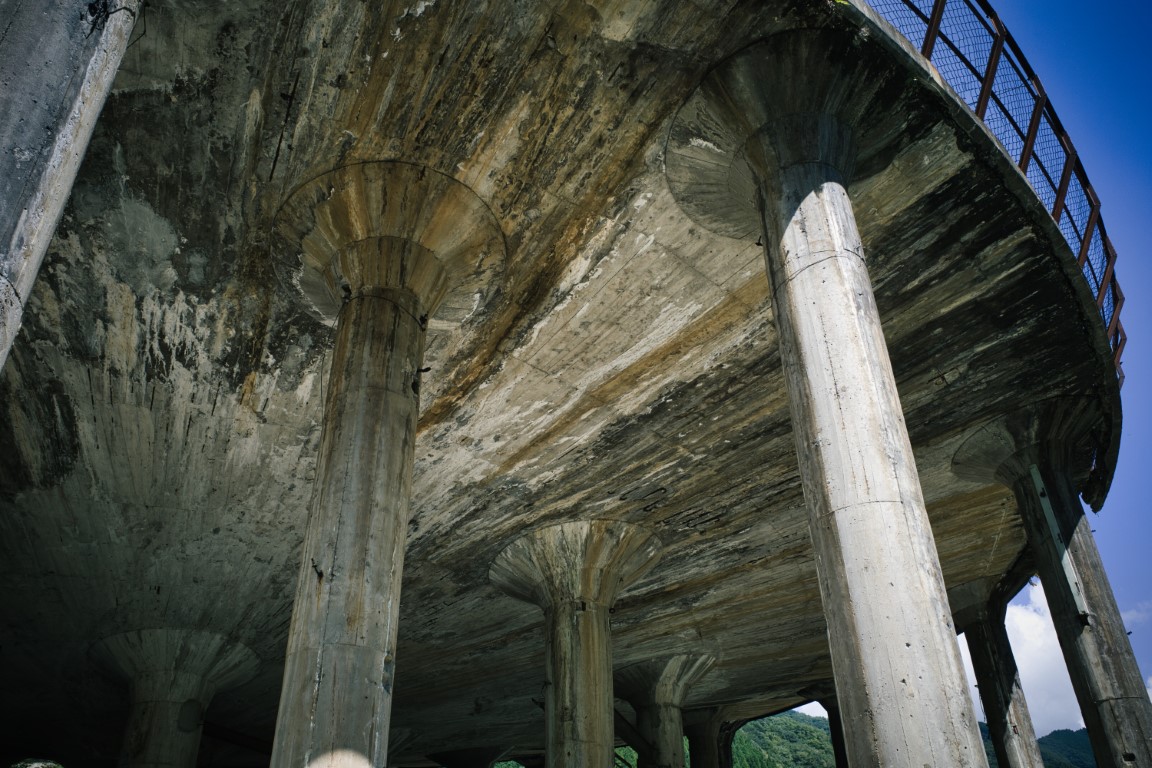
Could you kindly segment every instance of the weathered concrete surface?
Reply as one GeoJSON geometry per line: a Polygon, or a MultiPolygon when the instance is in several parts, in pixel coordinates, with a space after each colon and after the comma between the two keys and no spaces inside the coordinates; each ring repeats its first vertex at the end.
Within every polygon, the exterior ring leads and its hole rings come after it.
{"type": "Polygon", "coordinates": [[[484,264],[499,260],[504,251],[488,210],[474,193],[451,179],[407,164],[369,163],[339,169],[313,180],[296,191],[276,217],[285,244],[303,252],[299,265],[288,274],[313,313],[336,324],[336,335],[312,507],[294,603],[272,762],[273,766],[375,766],[387,762],[399,609],[426,328],[450,289],[470,295],[477,286],[459,276],[484,277],[484,264]]]}
{"type": "Polygon", "coordinates": [[[0,365],[2,369],[20,325],[23,307],[36,278],[132,32],[141,0],[128,0],[114,5],[106,3],[79,4],[57,0],[7,0],[0,9],[0,84],[7,106],[0,113],[0,234],[0,365]]]}
{"type": "Polygon", "coordinates": [[[851,762],[860,765],[979,765],[983,757],[957,651],[944,584],[850,203],[830,157],[810,156],[780,170],[780,197],[765,200],[765,224],[769,269],[796,436],[840,705],[850,724],[845,737],[851,762]]]}
{"type": "Polygon", "coordinates": [[[487,564],[525,530],[596,515],[648,527],[665,543],[661,562],[618,600],[611,627],[617,666],[707,647],[719,661],[687,694],[685,717],[724,706],[733,721],[803,703],[801,691],[833,677],[758,234],[736,239],[714,236],[685,217],[665,182],[665,146],[672,117],[715,63],[769,33],[794,25],[868,31],[828,55],[876,57],[906,76],[895,148],[848,180],[947,587],[999,581],[1026,542],[1012,491],[992,476],[957,477],[951,458],[986,420],[1044,398],[1075,392],[1100,403],[1102,457],[1118,432],[1119,403],[1102,329],[1066,244],[1009,160],[927,68],[850,3],[580,3],[498,1],[464,4],[152,0],[147,34],[127,52],[0,384],[0,579],[0,666],[19,699],[0,699],[14,761],[48,743],[70,767],[114,762],[130,699],[87,660],[94,640],[144,626],[193,626],[241,641],[267,662],[253,682],[217,695],[207,711],[201,762],[267,765],[273,735],[289,622],[316,463],[334,334],[276,277],[293,254],[273,245],[274,218],[291,191],[330,169],[369,160],[407,162],[468,185],[492,212],[508,251],[495,286],[461,322],[428,324],[398,638],[390,764],[427,766],[429,754],[499,743],[527,755],[544,750],[542,613],[487,584],[487,564]]]}
{"type": "Polygon", "coordinates": [[[534,603],[544,610],[546,759],[548,768],[576,768],[611,764],[615,737],[613,719],[613,664],[610,614],[619,592],[652,567],[659,556],[660,542],[647,531],[634,525],[610,521],[595,520],[559,524],[539,529],[510,544],[495,560],[488,575],[493,584],[513,597],[534,603]]]}
{"type": "Polygon", "coordinates": [[[1072,683],[1099,764],[1121,766],[1152,761],[1152,707],[1090,529],[1075,489],[1085,487],[1100,458],[1094,447],[1094,433],[1107,427],[1093,398],[1066,397],[1042,401],[1020,411],[1000,416],[974,429],[952,458],[955,474],[968,477],[994,476],[1013,489],[1028,537],[1028,553],[1042,582],[1072,683]]]}
{"type": "Polygon", "coordinates": [[[1015,489],[1057,633],[1098,765],[1117,767],[1152,764],[1152,707],[1086,517],[1066,472],[1048,465],[1041,468],[1032,464],[1030,476],[1018,479],[1015,489]],[[1048,520],[1054,514],[1055,526],[1048,520]]]}
{"type": "Polygon", "coordinates": [[[1042,768],[1043,762],[1004,622],[1005,604],[996,611],[986,611],[975,620],[966,624],[963,629],[970,653],[974,672],[998,765],[1014,768],[1042,768]]]}
{"type": "Polygon", "coordinates": [[[650,749],[638,749],[640,768],[683,768],[685,762],[682,706],[689,689],[715,662],[715,658],[707,654],[678,654],[673,656],[630,665],[618,671],[615,678],[615,695],[631,702],[636,712],[636,726],[650,749]]]}
{"type": "Polygon", "coordinates": [[[415,389],[422,361],[424,331],[420,319],[427,311],[417,295],[397,285],[359,284],[339,315],[317,472],[316,488],[293,609],[272,764],[278,766],[369,766],[385,764],[395,665],[397,625],[407,526],[418,395],[415,389]],[[346,763],[333,758],[347,752],[346,763]]]}
{"type": "Polygon", "coordinates": [[[721,708],[704,711],[696,711],[691,722],[685,722],[685,734],[689,743],[689,758],[691,768],[732,768],[732,743],[735,732],[744,724],[745,720],[729,721],[721,708]]]}
{"type": "Polygon", "coordinates": [[[860,116],[883,111],[893,88],[873,60],[853,56],[844,65],[830,60],[827,51],[852,39],[823,32],[784,32],[727,60],[711,73],[672,132],[683,151],[669,169],[674,188],[701,224],[727,230],[742,223],[740,181],[728,176],[728,200],[715,181],[724,174],[691,150],[717,133],[730,133],[740,151],[719,160],[746,166],[761,220],[766,261],[798,456],[828,631],[838,701],[848,723],[846,742],[854,765],[978,765],[985,761],[954,638],[951,611],[850,197],[845,187],[857,163],[858,143],[875,145],[886,128],[860,116]]]}
{"type": "Polygon", "coordinates": [[[257,673],[260,661],[250,650],[217,634],[168,628],[138,630],[102,639],[93,649],[94,656],[131,683],[132,703],[122,745],[119,764],[128,768],[194,768],[197,763],[204,713],[216,692],[247,682],[257,673]]]}

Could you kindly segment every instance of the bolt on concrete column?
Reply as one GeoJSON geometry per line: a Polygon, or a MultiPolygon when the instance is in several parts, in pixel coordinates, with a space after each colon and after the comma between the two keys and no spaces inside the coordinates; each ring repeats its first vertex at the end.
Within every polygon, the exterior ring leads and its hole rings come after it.
{"type": "Polygon", "coordinates": [[[487,208],[457,181],[414,165],[394,163],[367,163],[330,172],[298,189],[279,212],[277,227],[290,246],[304,251],[287,280],[299,286],[313,313],[336,326],[335,343],[326,389],[323,434],[288,643],[272,761],[277,768],[351,768],[386,764],[400,595],[419,402],[419,383],[428,318],[453,287],[475,290],[460,274],[483,275],[482,265],[499,231],[487,208]]]}
{"type": "Polygon", "coordinates": [[[545,708],[547,768],[582,768],[612,765],[614,744],[612,658],[609,613],[619,592],[654,565],[661,547],[657,539],[642,528],[625,523],[601,520],[566,523],[539,529],[510,544],[492,563],[489,581],[513,597],[534,603],[543,609],[545,618],[547,687],[545,708]]]}
{"type": "Polygon", "coordinates": [[[1152,765],[1152,707],[1087,520],[1067,474],[1045,463],[1028,465],[1012,485],[1027,530],[1029,542],[1044,589],[1058,637],[1098,764],[1115,767],[1152,765]]]}
{"type": "Polygon", "coordinates": [[[249,649],[218,634],[192,630],[146,629],[104,638],[93,650],[95,657],[131,682],[131,708],[121,750],[120,765],[126,768],[195,768],[205,711],[215,693],[243,683],[255,676],[260,662],[249,649]]]}
{"type": "Polygon", "coordinates": [[[1001,604],[994,610],[985,611],[963,629],[967,642],[992,742],[996,752],[998,764],[1007,768],[1043,768],[1043,762],[1004,623],[1005,605],[1001,604]]]}
{"type": "Polygon", "coordinates": [[[684,747],[684,731],[681,708],[688,691],[716,662],[712,655],[678,654],[665,658],[630,665],[616,672],[616,695],[631,702],[637,714],[637,728],[652,750],[639,750],[638,768],[682,768],[685,762],[684,747]]]}
{"type": "Polygon", "coordinates": [[[852,131],[829,115],[800,115],[769,126],[752,139],[749,153],[760,183],[767,266],[828,633],[838,701],[850,727],[845,738],[853,766],[968,766],[986,763],[966,688],[938,558],[845,180],[854,155],[852,131]]]}

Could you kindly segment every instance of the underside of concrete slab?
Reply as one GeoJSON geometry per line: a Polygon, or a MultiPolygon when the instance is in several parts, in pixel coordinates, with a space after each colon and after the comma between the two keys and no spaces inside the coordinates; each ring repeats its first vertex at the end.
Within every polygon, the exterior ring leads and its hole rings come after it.
{"type": "MultiPolygon", "coordinates": [[[[926,59],[862,2],[610,0],[364,3],[359,0],[150,0],[110,91],[70,193],[48,190],[64,209],[37,278],[27,286],[0,280],[2,312],[25,308],[0,384],[0,671],[17,697],[0,697],[0,761],[42,753],[74,768],[116,763],[133,707],[130,686],[91,658],[94,642],[160,626],[228,638],[261,660],[256,676],[205,701],[198,763],[245,768],[269,764],[280,710],[302,723],[332,704],[323,732],[351,731],[287,762],[302,767],[319,756],[421,768],[494,750],[531,762],[548,752],[549,653],[563,646],[534,577],[510,593],[488,579],[492,562],[536,532],[602,523],[580,562],[609,562],[630,529],[660,540],[660,560],[612,587],[585,566],[570,595],[597,595],[595,612],[566,601],[573,623],[596,613],[598,643],[611,638],[611,666],[598,666],[598,742],[623,741],[613,708],[634,726],[627,702],[611,700],[612,674],[653,660],[708,653],[716,663],[684,690],[680,707],[690,738],[720,746],[691,756],[695,765],[722,765],[725,725],[802,704],[841,679],[824,548],[811,531],[814,476],[807,460],[782,303],[765,271],[763,202],[784,187],[748,138],[780,120],[789,101],[823,92],[822,114],[854,127],[852,159],[821,199],[849,201],[871,288],[866,327],[888,356],[886,438],[859,452],[893,450],[902,484],[881,522],[915,507],[914,549],[894,571],[931,570],[932,618],[908,619],[938,641],[951,617],[978,608],[1032,548],[1019,493],[988,459],[1037,402],[1086,402],[1065,490],[1098,505],[1107,493],[1121,430],[1119,387],[1107,330],[1074,253],[1027,178],[926,59]],[[776,83],[770,99],[751,108],[715,83],[776,83]],[[339,700],[370,689],[374,704],[339,700]]],[[[90,50],[99,36],[73,7],[79,30],[67,43],[42,43],[53,62],[90,50]]],[[[866,415],[844,386],[842,420],[853,435],[866,415]]],[[[794,307],[794,325],[846,306],[823,298],[817,313],[794,307]]],[[[23,117],[31,108],[4,88],[5,113],[23,117]]],[[[859,490],[856,476],[830,482],[830,497],[859,490]]],[[[99,2],[109,31],[129,14],[99,2]]],[[[868,557],[842,542],[844,560],[868,557]]]]}

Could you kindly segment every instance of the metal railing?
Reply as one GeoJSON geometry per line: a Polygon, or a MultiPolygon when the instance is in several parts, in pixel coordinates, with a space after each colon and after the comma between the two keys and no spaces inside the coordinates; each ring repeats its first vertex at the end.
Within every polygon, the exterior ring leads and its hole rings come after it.
{"type": "Polygon", "coordinates": [[[866,0],[933,63],[942,76],[984,122],[1015,161],[1053,217],[1077,258],[1082,274],[1095,294],[1118,374],[1126,337],[1120,318],[1124,297],[1114,272],[1116,254],[1100,216],[1100,204],[1074,148],[1034,71],[993,9],[985,0],[866,0]]]}

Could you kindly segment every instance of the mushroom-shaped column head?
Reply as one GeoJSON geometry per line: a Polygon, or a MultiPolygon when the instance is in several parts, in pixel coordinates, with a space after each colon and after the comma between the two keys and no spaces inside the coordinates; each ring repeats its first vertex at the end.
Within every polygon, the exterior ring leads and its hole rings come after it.
{"type": "Polygon", "coordinates": [[[103,639],[93,647],[92,654],[100,663],[130,681],[132,692],[130,713],[121,751],[121,764],[133,768],[194,768],[201,736],[203,714],[215,693],[245,683],[258,672],[259,660],[247,647],[218,634],[202,631],[160,628],[131,631],[103,639]]]}
{"type": "Polygon", "coordinates": [[[275,217],[281,257],[276,263],[281,282],[296,289],[309,312],[331,326],[346,300],[366,289],[387,287],[409,291],[419,299],[422,314],[431,315],[439,310],[442,322],[461,322],[476,308],[479,299],[496,285],[504,264],[505,248],[502,231],[490,208],[470,188],[448,176],[425,167],[398,161],[377,161],[341,167],[303,183],[291,193],[275,217]]]}
{"type": "Polygon", "coordinates": [[[682,705],[690,687],[702,677],[715,663],[715,657],[709,655],[678,654],[629,665],[616,672],[616,694],[630,702],[636,710],[638,730],[652,748],[651,752],[640,750],[639,768],[681,768],[684,764],[682,705]]]}
{"type": "Polygon", "coordinates": [[[611,606],[620,590],[648,571],[658,559],[661,546],[659,540],[647,530],[636,525],[608,520],[594,520],[559,524],[535,530],[512,543],[494,560],[489,573],[490,581],[509,595],[538,605],[546,610],[559,603],[578,602],[611,606]]]}
{"type": "Polygon", "coordinates": [[[581,768],[593,765],[611,765],[614,740],[613,713],[612,659],[609,612],[619,592],[655,564],[660,548],[659,541],[645,529],[626,523],[596,520],[560,524],[536,530],[509,545],[495,560],[488,574],[491,582],[512,596],[542,606],[545,615],[548,686],[546,701],[546,747],[548,768],[581,768]]]}
{"type": "Polygon", "coordinates": [[[800,29],[777,33],[733,55],[713,69],[677,113],[666,144],[666,173],[671,191],[686,214],[702,226],[722,235],[751,241],[762,235],[762,189],[779,190],[779,168],[816,159],[831,166],[848,182],[857,164],[872,168],[904,143],[905,102],[913,97],[910,81],[876,52],[867,37],[829,29],[800,29]]]}

